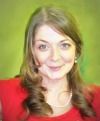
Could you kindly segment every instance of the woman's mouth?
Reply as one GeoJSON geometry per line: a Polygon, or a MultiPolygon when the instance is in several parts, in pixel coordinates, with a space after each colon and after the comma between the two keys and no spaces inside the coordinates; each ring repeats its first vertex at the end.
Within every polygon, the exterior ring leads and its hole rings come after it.
{"type": "Polygon", "coordinates": [[[49,66],[50,70],[55,71],[59,71],[60,70],[62,66],[49,66]]]}

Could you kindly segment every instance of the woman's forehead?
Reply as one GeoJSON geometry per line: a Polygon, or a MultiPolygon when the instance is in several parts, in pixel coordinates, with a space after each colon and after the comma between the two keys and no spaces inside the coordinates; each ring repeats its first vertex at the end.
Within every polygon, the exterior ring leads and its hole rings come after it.
{"type": "Polygon", "coordinates": [[[35,41],[40,41],[41,40],[49,42],[49,41],[52,42],[66,41],[74,42],[73,41],[69,36],[68,36],[64,34],[63,34],[55,29],[51,27],[48,25],[43,25],[39,27],[36,33],[35,37],[35,41]]]}

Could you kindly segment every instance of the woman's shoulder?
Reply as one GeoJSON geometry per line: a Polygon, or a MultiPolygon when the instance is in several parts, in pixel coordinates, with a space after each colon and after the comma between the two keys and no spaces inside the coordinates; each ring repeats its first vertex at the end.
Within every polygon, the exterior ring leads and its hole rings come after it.
{"type": "Polygon", "coordinates": [[[100,85],[91,85],[91,87],[93,98],[93,104],[96,108],[96,105],[98,108],[98,105],[100,109],[100,85]]]}
{"type": "Polygon", "coordinates": [[[0,82],[0,90],[4,90],[5,88],[5,90],[10,89],[10,90],[14,88],[19,85],[20,85],[20,83],[21,79],[19,78],[10,78],[8,79],[1,79],[0,82]]]}
{"type": "Polygon", "coordinates": [[[26,97],[27,96],[26,93],[25,89],[23,88],[22,87],[20,83],[21,83],[21,78],[17,77],[19,78],[12,78],[4,80],[0,80],[0,100],[2,104],[3,114],[4,120],[9,120],[7,119],[12,120],[14,121],[16,116],[20,114],[19,113],[23,111],[22,103],[23,101],[26,97]]]}
{"type": "Polygon", "coordinates": [[[92,104],[98,118],[99,120],[100,118],[100,85],[93,85],[91,86],[93,97],[93,99],[92,104]]]}
{"type": "Polygon", "coordinates": [[[97,97],[100,102],[100,85],[91,85],[91,89],[94,97],[94,101],[96,97],[97,100],[97,97]]]}
{"type": "Polygon", "coordinates": [[[9,95],[13,97],[16,96],[20,95],[24,95],[25,94],[25,90],[21,87],[21,78],[17,77],[19,78],[13,78],[2,80],[0,80],[0,98],[4,97],[4,96],[8,97],[6,96],[9,95]]]}
{"type": "Polygon", "coordinates": [[[93,105],[94,104],[98,102],[99,102],[99,106],[100,104],[100,85],[92,84],[93,85],[89,85],[85,88],[86,90],[85,89],[86,93],[88,90],[88,94],[87,98],[89,95],[90,102],[92,100],[93,105]],[[92,97],[91,98],[91,96],[92,96],[92,97]]]}

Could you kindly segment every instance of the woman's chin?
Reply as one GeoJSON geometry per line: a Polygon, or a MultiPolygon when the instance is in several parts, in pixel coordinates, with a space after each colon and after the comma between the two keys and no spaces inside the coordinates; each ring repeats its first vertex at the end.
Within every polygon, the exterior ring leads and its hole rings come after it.
{"type": "Polygon", "coordinates": [[[53,74],[52,75],[48,75],[48,78],[51,80],[61,80],[66,76],[62,75],[58,74],[60,75],[55,74],[57,75],[53,74]]]}

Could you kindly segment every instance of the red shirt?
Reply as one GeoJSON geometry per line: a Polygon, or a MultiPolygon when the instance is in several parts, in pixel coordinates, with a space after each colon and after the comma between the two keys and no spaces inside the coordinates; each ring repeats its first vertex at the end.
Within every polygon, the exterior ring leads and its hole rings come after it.
{"type": "MultiPolygon", "coordinates": [[[[17,121],[22,117],[24,116],[24,112],[25,112],[22,106],[22,103],[26,96],[26,92],[20,85],[20,79],[18,78],[12,78],[14,79],[4,80],[0,81],[0,98],[2,105],[2,109],[3,121],[17,121]]],[[[94,108],[95,112],[96,110],[97,117],[95,118],[96,117],[91,117],[83,119],[82,118],[78,109],[74,107],[73,107],[68,111],[70,112],[67,112],[59,116],[51,117],[45,117],[43,118],[34,116],[30,116],[28,120],[26,121],[100,121],[100,87],[98,86],[94,86],[94,99],[92,104],[94,108]]]]}

